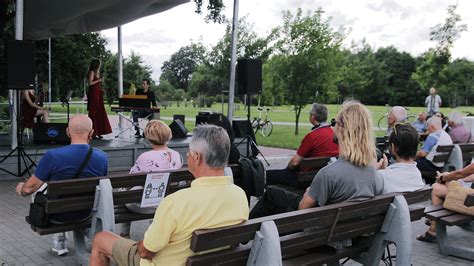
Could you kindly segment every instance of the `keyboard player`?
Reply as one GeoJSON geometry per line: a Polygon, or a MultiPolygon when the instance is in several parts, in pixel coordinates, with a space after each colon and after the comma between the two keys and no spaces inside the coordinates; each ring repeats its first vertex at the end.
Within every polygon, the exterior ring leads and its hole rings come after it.
{"type": "MultiPolygon", "coordinates": [[[[150,80],[148,79],[143,79],[141,86],[143,88],[136,91],[136,95],[146,95],[147,97],[148,103],[148,107],[157,107],[157,105],[156,98],[154,93],[150,88],[150,80]]],[[[139,118],[146,118],[150,120],[154,118],[154,113],[153,111],[141,110],[133,110],[132,113],[133,120],[136,124],[137,123],[139,118]]],[[[140,132],[140,128],[137,126],[135,126],[136,134],[135,132],[135,137],[142,137],[141,133],[140,132]]]]}

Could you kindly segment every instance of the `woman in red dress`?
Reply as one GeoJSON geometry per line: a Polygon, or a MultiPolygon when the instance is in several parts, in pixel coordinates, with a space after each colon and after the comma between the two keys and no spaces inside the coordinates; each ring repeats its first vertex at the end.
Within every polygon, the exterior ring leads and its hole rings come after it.
{"type": "Polygon", "coordinates": [[[33,128],[35,123],[34,118],[38,116],[43,116],[43,123],[49,123],[48,116],[49,114],[46,108],[42,107],[36,103],[35,90],[23,90],[23,98],[21,114],[22,118],[22,130],[25,128],[33,128]]]}
{"type": "Polygon", "coordinates": [[[93,138],[98,139],[103,137],[101,135],[112,133],[112,130],[105,109],[103,99],[103,91],[101,87],[101,83],[102,81],[99,77],[101,64],[99,59],[93,59],[90,64],[87,76],[88,78],[89,88],[87,96],[88,102],[88,106],[89,116],[93,123],[93,130],[94,128],[93,138]]]}

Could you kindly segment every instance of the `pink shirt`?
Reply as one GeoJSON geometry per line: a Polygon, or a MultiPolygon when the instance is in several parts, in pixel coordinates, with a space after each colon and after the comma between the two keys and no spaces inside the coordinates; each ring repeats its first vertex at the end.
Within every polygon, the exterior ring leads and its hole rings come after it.
{"type": "Polygon", "coordinates": [[[131,168],[130,173],[151,172],[167,170],[178,169],[182,168],[182,159],[179,153],[169,148],[161,150],[154,150],[143,153],[136,159],[135,165],[131,168]]]}

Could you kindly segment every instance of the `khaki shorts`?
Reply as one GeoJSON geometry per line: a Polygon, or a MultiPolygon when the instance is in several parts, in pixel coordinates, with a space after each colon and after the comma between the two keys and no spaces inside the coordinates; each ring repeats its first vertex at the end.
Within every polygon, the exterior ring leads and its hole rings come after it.
{"type": "Polygon", "coordinates": [[[138,252],[137,242],[129,239],[121,238],[115,242],[112,248],[112,257],[116,264],[120,266],[124,265],[136,266],[140,266],[140,258],[138,252]]]}

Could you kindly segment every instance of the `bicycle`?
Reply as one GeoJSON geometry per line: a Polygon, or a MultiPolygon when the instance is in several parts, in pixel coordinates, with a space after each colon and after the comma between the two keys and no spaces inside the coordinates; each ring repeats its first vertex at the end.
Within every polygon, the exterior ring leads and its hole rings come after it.
{"type": "Polygon", "coordinates": [[[256,135],[259,129],[261,134],[261,135],[265,137],[267,137],[271,134],[273,129],[273,125],[271,121],[268,119],[268,115],[270,110],[270,108],[266,108],[265,116],[263,120],[262,118],[262,114],[263,108],[259,107],[258,106],[259,116],[260,117],[254,117],[254,118],[251,124],[253,130],[256,135]]]}
{"type": "MultiPolygon", "coordinates": [[[[387,112],[378,120],[377,125],[379,131],[385,131],[388,125],[388,112],[387,112]]],[[[410,114],[407,115],[406,123],[408,123],[412,124],[417,118],[417,116],[410,114]]],[[[404,107],[408,112],[409,108],[408,107],[404,107]]]]}

